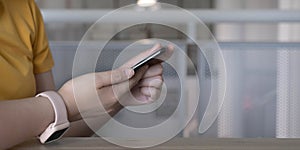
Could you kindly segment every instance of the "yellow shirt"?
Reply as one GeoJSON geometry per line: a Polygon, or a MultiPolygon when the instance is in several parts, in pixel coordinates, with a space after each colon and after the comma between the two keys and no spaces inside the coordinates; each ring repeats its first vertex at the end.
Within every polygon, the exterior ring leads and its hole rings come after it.
{"type": "Polygon", "coordinates": [[[33,0],[0,0],[0,100],[16,99],[20,98],[31,97],[36,94],[36,88],[34,74],[50,71],[54,64],[48,43],[41,14],[38,8],[33,0]]]}

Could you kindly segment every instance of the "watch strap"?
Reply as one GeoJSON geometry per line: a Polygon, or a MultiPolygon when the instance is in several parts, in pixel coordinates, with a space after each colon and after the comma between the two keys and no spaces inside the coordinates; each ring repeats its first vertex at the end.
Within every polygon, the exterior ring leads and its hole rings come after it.
{"type": "Polygon", "coordinates": [[[62,98],[57,92],[53,91],[48,91],[40,93],[35,97],[39,97],[39,96],[48,98],[52,105],[55,113],[55,119],[53,125],[54,126],[66,123],[67,122],[69,122],[68,119],[66,107],[64,102],[62,98]]]}

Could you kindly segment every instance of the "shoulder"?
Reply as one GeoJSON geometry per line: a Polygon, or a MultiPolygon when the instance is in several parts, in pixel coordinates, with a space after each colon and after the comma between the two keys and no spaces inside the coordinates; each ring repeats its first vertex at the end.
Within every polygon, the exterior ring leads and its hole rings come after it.
{"type": "Polygon", "coordinates": [[[15,8],[18,7],[18,8],[21,7],[27,7],[33,2],[35,1],[33,0],[0,0],[1,3],[3,3],[3,5],[10,8],[15,7],[15,8]]]}
{"type": "Polygon", "coordinates": [[[9,13],[12,15],[25,15],[31,12],[34,7],[33,6],[35,5],[35,1],[33,0],[0,0],[0,8],[2,4],[4,12],[9,13]]]}

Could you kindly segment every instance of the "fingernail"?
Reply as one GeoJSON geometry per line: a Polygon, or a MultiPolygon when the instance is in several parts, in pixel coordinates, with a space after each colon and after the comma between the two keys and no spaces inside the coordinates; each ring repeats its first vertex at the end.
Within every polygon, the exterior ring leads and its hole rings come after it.
{"type": "Polygon", "coordinates": [[[130,78],[134,75],[134,73],[133,69],[129,68],[125,69],[125,73],[129,79],[130,78]]]}

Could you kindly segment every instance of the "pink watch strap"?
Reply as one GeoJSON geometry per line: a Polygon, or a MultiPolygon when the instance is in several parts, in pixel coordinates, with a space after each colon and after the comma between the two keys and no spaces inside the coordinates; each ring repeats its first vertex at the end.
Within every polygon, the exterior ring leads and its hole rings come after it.
{"type": "Polygon", "coordinates": [[[48,91],[40,93],[35,97],[39,97],[39,96],[48,98],[52,105],[55,113],[55,120],[53,124],[54,126],[66,123],[67,122],[69,122],[68,119],[66,108],[65,104],[62,98],[57,92],[53,91],[48,91]]]}

